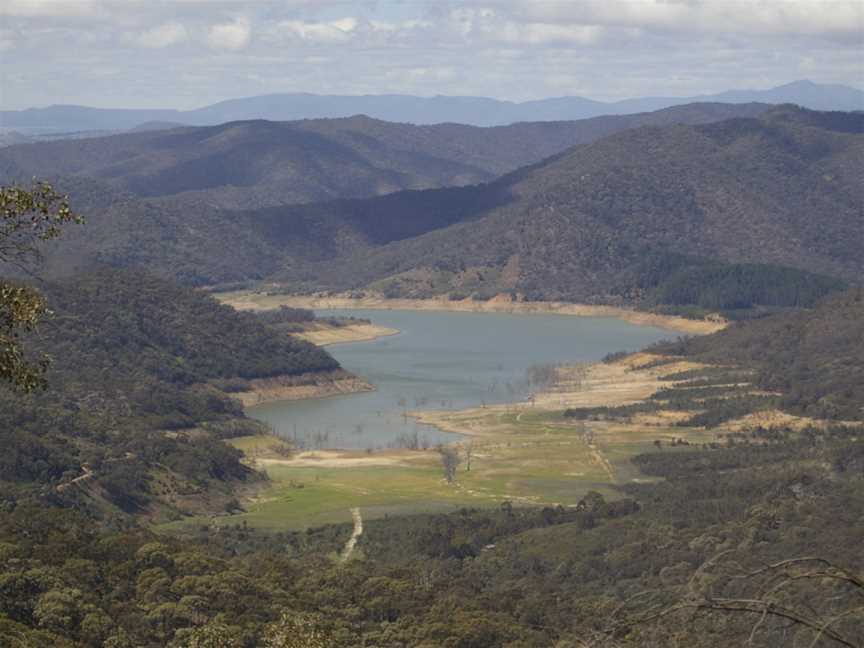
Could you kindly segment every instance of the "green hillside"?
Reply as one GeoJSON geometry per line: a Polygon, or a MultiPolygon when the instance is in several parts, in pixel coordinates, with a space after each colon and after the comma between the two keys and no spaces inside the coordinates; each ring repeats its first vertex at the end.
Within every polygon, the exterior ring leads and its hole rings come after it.
{"type": "MultiPolygon", "coordinates": [[[[623,122],[576,123],[519,124],[500,130],[456,126],[416,127],[357,118],[282,124],[255,122],[200,129],[129,134],[139,152],[106,146],[115,138],[48,143],[43,146],[92,146],[93,160],[58,154],[53,170],[65,174],[82,165],[77,176],[65,176],[58,184],[88,216],[90,227],[47,249],[41,273],[58,278],[96,266],[137,267],[196,286],[274,280],[290,291],[371,290],[391,296],[424,297],[445,294],[482,299],[504,292],[528,299],[607,303],[700,316],[717,310],[733,318],[765,314],[776,308],[806,305],[862,276],[862,189],[853,170],[864,163],[862,116],[849,113],[817,113],[790,107],[774,108],[757,118],[739,118],[694,126],[666,125],[675,119],[702,121],[725,114],[723,107],[695,105],[618,119],[661,124],[623,131],[581,145],[486,184],[394,192],[380,197],[250,209],[258,200],[242,201],[246,209],[226,209],[218,194],[244,185],[231,169],[274,174],[275,186],[295,189],[305,185],[278,174],[292,168],[308,179],[320,171],[328,182],[349,182],[352,174],[317,164],[244,164],[243,149],[263,140],[293,160],[279,138],[323,137],[344,147],[365,146],[385,156],[397,150],[421,156],[470,158],[465,148],[493,157],[494,151],[516,151],[540,129],[564,129],[589,139],[623,126],[623,122]],[[205,168],[188,176],[211,186],[174,195],[170,182],[186,182],[176,163],[205,168]],[[93,170],[123,154],[133,155],[125,171],[113,178],[93,170]],[[216,174],[205,170],[211,154],[235,160],[216,174]],[[445,130],[448,136],[433,137],[422,128],[445,130]],[[487,130],[497,131],[490,146],[487,130]]],[[[2,162],[52,165],[39,147],[11,147],[2,162]]],[[[268,181],[250,177],[246,189],[260,197],[268,196],[268,181]]]]}
{"type": "MultiPolygon", "coordinates": [[[[336,249],[325,262],[282,273],[282,278],[297,288],[338,290],[372,288],[397,296],[425,296],[449,292],[486,295],[507,291],[538,299],[651,305],[671,293],[681,293],[681,275],[699,270],[717,294],[729,280],[750,291],[746,284],[759,276],[742,268],[712,272],[701,267],[708,263],[783,266],[853,281],[864,275],[860,249],[864,248],[861,206],[864,194],[854,170],[864,166],[864,116],[844,113],[816,113],[782,106],[757,119],[735,119],[709,125],[634,129],[599,140],[482,186],[397,194],[367,201],[346,201],[303,208],[286,208],[264,214],[268,237],[287,242],[316,222],[338,233],[332,240],[355,240],[356,253],[336,249]]],[[[793,284],[824,284],[825,279],[788,275],[793,284]]],[[[696,295],[695,303],[713,301],[696,295]]],[[[756,303],[772,303],[769,295],[756,303]]]]}
{"type": "Polygon", "coordinates": [[[822,301],[816,308],[734,325],[723,331],[709,336],[693,338],[661,348],[665,352],[712,364],[736,364],[755,371],[755,384],[760,389],[781,394],[778,404],[791,413],[822,419],[864,420],[864,292],[858,289],[832,296],[822,301]]]}
{"type": "Polygon", "coordinates": [[[29,181],[34,175],[51,178],[73,176],[103,181],[113,189],[145,198],[168,198],[167,205],[181,204],[244,210],[294,203],[374,196],[405,189],[421,189],[481,182],[540,160],[576,144],[593,141],[605,135],[644,124],[705,123],[735,116],[755,116],[769,108],[764,104],[694,104],[634,115],[601,117],[581,121],[524,123],[494,128],[483,128],[453,124],[426,126],[385,122],[362,116],[339,119],[304,120],[295,122],[244,121],[204,127],[139,132],[87,139],[49,142],[0,149],[0,179],[29,181]]]}
{"type": "MultiPolygon", "coordinates": [[[[864,509],[864,458],[859,427],[819,426],[804,428],[753,428],[699,445],[665,445],[635,458],[642,480],[620,488],[614,501],[592,491],[576,507],[501,506],[433,515],[395,516],[366,522],[352,559],[342,564],[336,557],[351,532],[346,524],[300,532],[266,533],[229,522],[190,529],[184,537],[158,536],[143,528],[94,522],[83,504],[43,490],[11,497],[5,483],[0,531],[0,634],[24,644],[77,648],[115,645],[246,648],[289,639],[327,648],[382,647],[529,648],[596,646],[725,648],[729,645],[859,647],[864,618],[859,605],[864,567],[860,547],[864,509]]],[[[836,379],[861,383],[861,293],[856,291],[828,299],[812,311],[741,323],[724,332],[655,351],[736,364],[737,370],[768,376],[778,363],[797,356],[815,370],[805,378],[805,392],[837,393],[845,389],[836,379]],[[828,356],[845,360],[830,367],[828,356]]],[[[4,474],[28,481],[13,469],[25,465],[49,471],[64,456],[71,467],[82,458],[69,455],[84,439],[47,448],[35,433],[28,442],[4,440],[4,474]]],[[[201,451],[201,443],[176,441],[153,458],[161,468],[188,471],[195,467],[184,444],[201,451]]],[[[105,431],[99,439],[104,451],[157,452],[121,443],[105,431]]],[[[624,420],[630,414],[609,412],[605,421],[624,420]]],[[[230,453],[209,470],[232,465],[230,453]]],[[[797,389],[799,372],[793,367],[790,388],[797,389]]],[[[864,394],[851,396],[860,408],[864,394]]]]}
{"type": "Polygon", "coordinates": [[[334,371],[340,366],[324,350],[266,327],[253,315],[236,312],[204,295],[145,274],[104,269],[97,273],[45,286],[43,292],[53,313],[25,343],[32,354],[47,354],[52,361],[47,374],[48,390],[23,396],[4,387],[0,393],[0,434],[5,451],[0,459],[0,480],[7,503],[36,493],[51,494],[48,499],[103,515],[114,515],[119,511],[160,516],[205,509],[214,500],[226,501],[239,484],[259,478],[239,462],[240,453],[221,442],[222,438],[262,431],[262,425],[245,417],[239,404],[221,390],[240,379],[334,371]],[[62,486],[83,475],[82,487],[62,486]],[[198,502],[188,500],[195,492],[202,496],[198,502]]]}

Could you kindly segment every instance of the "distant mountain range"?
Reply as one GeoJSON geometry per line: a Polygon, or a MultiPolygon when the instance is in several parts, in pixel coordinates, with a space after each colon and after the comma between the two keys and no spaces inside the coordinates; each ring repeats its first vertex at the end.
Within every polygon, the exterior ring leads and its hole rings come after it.
{"type": "Polygon", "coordinates": [[[211,125],[240,120],[263,119],[278,121],[321,118],[339,118],[362,114],[376,119],[417,124],[457,123],[481,126],[505,125],[520,122],[575,120],[604,115],[619,115],[653,111],[672,106],[697,102],[793,104],[816,110],[864,111],[864,92],[852,87],[798,81],[766,90],[733,90],[711,95],[688,97],[651,97],[605,102],[578,97],[561,97],[518,103],[478,97],[382,95],[344,96],[301,93],[291,94],[276,94],[229,100],[194,110],[182,111],[167,109],[104,109],[81,106],[63,105],[0,112],[0,127],[7,129],[42,129],[63,131],[132,129],[149,122],[156,122],[192,125],[211,125]]]}
{"type": "Polygon", "coordinates": [[[471,296],[482,299],[504,292],[535,299],[655,306],[699,304],[707,308],[746,309],[753,305],[800,305],[846,282],[859,283],[864,275],[864,197],[859,170],[864,167],[864,114],[810,111],[791,106],[707,106],[699,103],[643,115],[483,129],[464,126],[420,127],[361,118],[285,123],[259,121],[11,147],[0,151],[0,183],[50,175],[89,222],[46,250],[45,276],[62,276],[103,264],[122,267],[141,266],[195,285],[267,279],[295,291],[344,290],[374,291],[393,296],[471,296]],[[458,187],[473,176],[491,178],[506,168],[519,168],[497,179],[458,187]]]}
{"type": "MultiPolygon", "coordinates": [[[[484,185],[394,194],[377,198],[265,210],[248,217],[266,239],[287,247],[314,223],[317,236],[307,250],[316,250],[321,261],[293,265],[280,274],[291,285],[334,290],[371,289],[395,296],[426,297],[445,294],[490,296],[508,290],[531,299],[636,304],[675,292],[698,291],[719,278],[746,284],[763,280],[753,268],[706,268],[703,264],[773,264],[860,282],[864,276],[864,191],[859,174],[864,165],[864,114],[815,112],[781,105],[756,118],[738,118],[697,126],[679,125],[630,129],[572,149],[484,185]]],[[[732,292],[749,290],[749,285],[737,285],[732,292]]]]}
{"type": "Polygon", "coordinates": [[[573,145],[590,142],[609,134],[643,125],[702,124],[737,116],[757,116],[771,107],[764,104],[692,104],[644,114],[602,117],[570,122],[536,122],[489,128],[450,124],[420,126],[387,122],[361,117],[283,122],[253,120],[206,127],[184,127],[167,131],[151,130],[91,139],[71,139],[0,149],[0,177],[24,182],[33,177],[78,177],[102,181],[113,189],[166,203],[241,210],[346,198],[372,197],[405,189],[423,189],[481,183],[563,151],[573,145]]]}

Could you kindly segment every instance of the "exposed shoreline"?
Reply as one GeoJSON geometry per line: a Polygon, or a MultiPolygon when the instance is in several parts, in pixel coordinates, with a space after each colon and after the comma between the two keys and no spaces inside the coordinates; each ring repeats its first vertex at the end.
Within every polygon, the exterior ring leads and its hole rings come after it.
{"type": "Polygon", "coordinates": [[[523,314],[542,313],[589,317],[612,317],[638,325],[659,327],[694,335],[709,334],[727,327],[726,321],[691,320],[683,317],[650,313],[612,306],[577,304],[561,302],[536,302],[514,301],[507,296],[499,296],[488,301],[462,300],[451,300],[444,298],[422,299],[403,299],[372,296],[356,298],[345,295],[323,296],[284,295],[248,292],[214,294],[220,301],[239,310],[259,310],[272,309],[284,305],[297,308],[320,309],[354,309],[516,313],[523,314]]]}
{"type": "Polygon", "coordinates": [[[397,335],[401,332],[397,329],[371,324],[362,323],[343,326],[314,329],[290,334],[320,346],[330,346],[340,344],[375,340],[384,337],[397,335]]]}
{"type": "Polygon", "coordinates": [[[247,408],[269,402],[279,401],[313,399],[348,394],[374,391],[375,387],[369,382],[342,370],[321,374],[304,374],[297,376],[277,376],[269,378],[249,380],[250,390],[232,393],[231,396],[240,401],[247,408]]]}
{"type": "Polygon", "coordinates": [[[638,352],[609,364],[600,362],[590,364],[583,367],[576,365],[561,367],[561,380],[552,389],[535,394],[533,400],[499,404],[455,410],[429,410],[409,412],[409,416],[421,423],[435,426],[442,431],[460,434],[470,437],[496,437],[502,432],[493,425],[489,425],[488,420],[496,414],[516,413],[517,419],[524,413],[553,412],[572,407],[618,407],[641,402],[669,383],[661,383],[660,376],[702,366],[696,363],[683,360],[658,367],[644,368],[640,366],[651,362],[656,357],[644,352],[638,352]]]}

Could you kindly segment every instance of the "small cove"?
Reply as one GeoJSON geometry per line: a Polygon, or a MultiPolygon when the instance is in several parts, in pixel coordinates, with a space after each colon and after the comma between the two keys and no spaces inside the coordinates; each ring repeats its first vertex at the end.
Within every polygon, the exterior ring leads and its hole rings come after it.
{"type": "Polygon", "coordinates": [[[377,449],[412,445],[429,446],[456,440],[460,437],[417,422],[404,414],[413,410],[458,409],[525,400],[532,388],[528,381],[529,367],[595,361],[613,351],[638,349],[661,339],[678,336],[676,332],[653,327],[639,326],[612,318],[577,317],[562,315],[428,311],[340,310],[318,310],[321,316],[351,316],[371,319],[376,324],[400,330],[400,334],[371,341],[338,344],[327,348],[345,368],[376,385],[376,391],[300,401],[277,401],[250,408],[249,415],[271,424],[275,433],[307,449],[328,448],[377,449]]]}

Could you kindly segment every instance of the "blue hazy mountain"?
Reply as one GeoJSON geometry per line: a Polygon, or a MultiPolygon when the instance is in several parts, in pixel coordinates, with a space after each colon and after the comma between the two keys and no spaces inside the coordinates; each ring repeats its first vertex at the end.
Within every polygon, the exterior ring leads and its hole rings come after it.
{"type": "Polygon", "coordinates": [[[450,122],[482,126],[495,126],[527,121],[552,121],[584,119],[602,115],[618,115],[652,111],[672,106],[696,102],[795,104],[815,110],[864,110],[864,91],[847,86],[819,84],[808,81],[798,81],[766,90],[732,90],[716,94],[691,97],[651,97],[630,99],[614,102],[602,102],[580,97],[560,97],[519,103],[479,97],[440,96],[424,97],[405,95],[320,95],[304,93],[267,95],[228,100],[194,110],[184,111],[165,109],[104,109],[81,106],[59,105],[15,111],[0,111],[0,127],[8,129],[103,130],[129,129],[148,122],[167,122],[189,125],[212,125],[238,120],[261,119],[281,121],[315,118],[339,118],[361,114],[385,121],[427,124],[450,122]]]}

